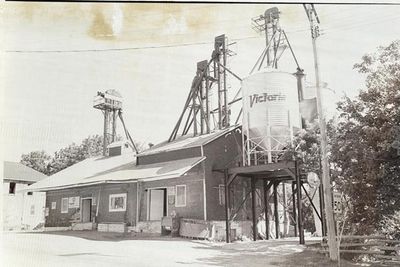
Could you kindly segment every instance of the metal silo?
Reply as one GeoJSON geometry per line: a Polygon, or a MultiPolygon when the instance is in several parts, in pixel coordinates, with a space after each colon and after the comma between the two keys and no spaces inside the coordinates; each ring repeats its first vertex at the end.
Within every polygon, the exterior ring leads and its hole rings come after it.
{"type": "Polygon", "coordinates": [[[280,71],[275,69],[268,69],[261,72],[255,73],[242,80],[243,104],[243,132],[246,137],[244,145],[245,149],[244,161],[246,165],[273,162],[277,156],[292,139],[293,133],[301,128],[301,120],[299,110],[297,79],[294,74],[280,71]]]}

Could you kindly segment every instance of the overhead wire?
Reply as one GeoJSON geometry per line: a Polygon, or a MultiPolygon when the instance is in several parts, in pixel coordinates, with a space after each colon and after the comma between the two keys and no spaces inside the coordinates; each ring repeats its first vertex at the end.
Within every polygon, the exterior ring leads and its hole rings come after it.
{"type": "MultiPolygon", "coordinates": [[[[214,20],[202,22],[199,24],[203,25],[218,24],[222,24],[229,23],[233,21],[237,22],[240,21],[249,21],[249,16],[243,17],[237,17],[229,19],[218,20],[217,24],[214,20]]],[[[197,8],[185,8],[185,10],[177,9],[179,10],[170,10],[163,12],[164,16],[167,15],[172,15],[169,13],[179,13],[177,12],[183,13],[176,16],[171,17],[177,19],[182,18],[184,13],[189,13],[188,10],[193,10],[197,11],[201,9],[210,8],[208,7],[199,7],[197,8]]],[[[159,25],[155,27],[148,27],[140,29],[130,30],[123,30],[123,33],[136,33],[134,34],[143,33],[147,33],[151,32],[158,31],[157,36],[161,28],[159,25]]],[[[156,17],[161,18],[160,14],[140,14],[139,16],[135,15],[135,19],[141,20],[147,17],[156,17]]],[[[56,41],[64,41],[71,40],[71,38],[65,38],[49,40],[46,36],[46,40],[43,40],[43,42],[56,41]]],[[[104,37],[109,38],[118,37],[118,34],[108,34],[106,35],[99,35],[100,38],[104,37]]],[[[198,33],[200,31],[210,31],[206,26],[204,29],[196,29],[195,32],[198,33]]],[[[186,35],[187,33],[182,34],[176,33],[172,34],[168,33],[169,36],[172,35],[176,36],[181,35],[186,35]]],[[[80,31],[69,31],[69,35],[76,33],[83,33],[80,31]]],[[[245,26],[239,27],[235,26],[235,29],[242,28],[248,28],[248,25],[243,25],[245,26]]],[[[13,32],[13,30],[5,29],[9,32],[13,32]]],[[[35,39],[33,42],[37,42],[35,39]]],[[[26,43],[26,41],[23,42],[26,43]]]]}
{"type": "Polygon", "coordinates": [[[344,25],[328,28],[325,30],[323,31],[327,33],[338,31],[346,31],[352,29],[360,28],[366,26],[375,24],[379,24],[383,22],[400,19],[400,16],[398,15],[395,16],[387,17],[383,19],[379,20],[372,21],[368,22],[363,22],[355,23],[351,25],[344,25]]]}
{"type": "MultiPolygon", "coordinates": [[[[128,47],[120,48],[115,48],[93,49],[83,49],[61,50],[7,50],[4,52],[11,53],[68,53],[91,52],[97,52],[118,51],[139,50],[148,49],[167,48],[180,47],[211,44],[215,43],[210,41],[207,41],[203,42],[184,43],[176,44],[163,45],[149,46],[128,47]]],[[[247,37],[235,38],[229,39],[232,41],[237,41],[249,39],[257,39],[262,37],[260,36],[245,36],[247,37]]]]}
{"type": "MultiPolygon", "coordinates": [[[[182,46],[186,46],[206,44],[210,44],[213,42],[196,42],[194,43],[173,44],[169,45],[150,46],[138,47],[117,48],[99,49],[80,49],[60,50],[54,49],[56,50],[6,50],[6,52],[19,53],[55,53],[68,52],[72,53],[79,52],[89,52],[112,51],[120,51],[131,50],[144,49],[165,48],[182,46]]],[[[124,30],[123,33],[148,33],[156,30],[160,30],[160,27],[149,27],[144,29],[136,30],[124,30]]],[[[234,19],[230,19],[218,20],[217,24],[220,24],[229,23],[233,21],[249,21],[248,16],[244,17],[235,17],[234,19]]],[[[107,34],[109,35],[99,36],[100,38],[108,38],[119,37],[115,34],[107,34]]],[[[237,38],[231,39],[233,41],[238,40],[258,38],[259,37],[256,36],[252,37],[237,38]]],[[[197,34],[202,31],[209,31],[208,27],[203,29],[196,29],[194,32],[197,34]]],[[[215,20],[208,22],[202,22],[201,25],[216,24],[215,20]]],[[[144,14],[139,17],[148,17],[155,16],[155,14],[144,14]]],[[[176,33],[174,34],[169,34],[169,36],[187,35],[187,33],[180,34],[176,33]]],[[[71,39],[69,38],[65,38],[61,39],[57,39],[54,41],[66,41],[71,39]]],[[[242,28],[248,28],[248,25],[244,25],[240,27],[235,26],[235,29],[242,28]]],[[[182,10],[174,10],[174,12],[182,12],[182,10]]],[[[307,31],[307,29],[303,29],[299,31],[307,31]]],[[[46,38],[46,43],[50,42],[46,38]]],[[[206,7],[197,8],[197,9],[202,9],[206,7]]],[[[293,31],[288,31],[286,32],[290,33],[293,31]]],[[[298,30],[294,32],[299,32],[298,30]]]]}
{"type": "MultiPolygon", "coordinates": [[[[177,44],[154,45],[146,46],[129,47],[113,48],[85,49],[68,49],[64,50],[58,49],[50,50],[52,49],[45,49],[41,50],[37,49],[27,50],[22,49],[8,50],[4,52],[11,53],[73,53],[96,52],[102,52],[123,51],[140,50],[151,49],[166,48],[181,47],[212,44],[214,42],[208,41],[204,41],[202,42],[181,43],[177,44]]],[[[396,16],[391,16],[384,18],[380,20],[372,20],[364,21],[356,20],[352,17],[338,17],[338,21],[345,22],[345,23],[330,26],[326,26],[321,29],[323,34],[338,31],[343,31],[357,28],[376,23],[399,19],[400,17],[396,14],[392,14],[396,16]]],[[[262,34],[257,36],[249,36],[229,39],[232,41],[238,41],[250,39],[254,39],[263,38],[262,34]]],[[[293,33],[306,32],[310,30],[308,27],[306,28],[302,28],[295,30],[291,30],[285,32],[289,33],[293,33]]],[[[228,22],[233,20],[229,19],[228,20],[224,20],[221,22],[228,22]]],[[[185,34],[174,34],[177,35],[187,35],[185,34]]],[[[368,15],[371,11],[367,10],[368,15]]],[[[331,19],[335,17],[330,15],[331,19]]],[[[349,8],[347,11],[351,11],[349,8]]],[[[365,17],[365,11],[364,14],[365,17]]]]}

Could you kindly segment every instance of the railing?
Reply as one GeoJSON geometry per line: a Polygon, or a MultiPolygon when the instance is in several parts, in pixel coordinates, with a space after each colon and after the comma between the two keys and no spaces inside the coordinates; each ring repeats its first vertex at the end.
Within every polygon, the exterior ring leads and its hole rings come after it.
{"type": "MultiPolygon", "coordinates": [[[[400,265],[400,240],[395,240],[387,239],[383,236],[342,236],[339,251],[340,255],[345,254],[349,254],[370,255],[378,261],[387,264],[391,264],[400,265]]],[[[326,253],[328,252],[327,238],[324,238],[321,245],[326,253]]]]}
{"type": "Polygon", "coordinates": [[[99,96],[95,96],[94,100],[93,101],[93,107],[98,108],[105,107],[113,109],[121,109],[122,107],[122,102],[118,100],[115,100],[110,98],[99,96]]]}

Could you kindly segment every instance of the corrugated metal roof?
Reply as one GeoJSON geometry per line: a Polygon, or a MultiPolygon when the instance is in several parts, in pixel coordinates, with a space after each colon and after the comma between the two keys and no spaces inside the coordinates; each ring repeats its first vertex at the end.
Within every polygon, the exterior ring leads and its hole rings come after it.
{"type": "Polygon", "coordinates": [[[96,176],[105,172],[115,171],[135,165],[135,157],[134,153],[121,154],[123,155],[106,157],[100,156],[88,158],[69,167],[56,173],[41,181],[31,186],[29,186],[33,189],[38,188],[44,188],[59,187],[78,184],[84,179],[96,176]]]}
{"type": "Polygon", "coordinates": [[[138,165],[115,171],[106,172],[97,176],[85,179],[86,182],[100,181],[98,180],[119,181],[135,180],[139,179],[142,180],[165,179],[179,177],[186,173],[195,166],[203,161],[206,157],[193,157],[184,159],[164,162],[151,164],[142,165],[138,165]]]}
{"type": "Polygon", "coordinates": [[[47,177],[49,177],[44,174],[22,164],[23,163],[16,162],[4,161],[3,178],[9,180],[21,181],[26,182],[37,182],[47,177]]]}
{"type": "MultiPolygon", "coordinates": [[[[135,153],[130,153],[111,157],[96,157],[87,159],[71,166],[31,186],[28,190],[35,191],[44,191],[48,190],[111,182],[122,182],[133,181],[139,179],[164,179],[178,177],[182,175],[199,163],[203,161],[206,157],[197,157],[159,163],[135,166],[135,153]]],[[[209,134],[193,137],[184,136],[178,137],[174,142],[163,142],[139,154],[138,156],[147,155],[174,150],[202,146],[211,142],[227,133],[236,129],[241,126],[233,126],[226,129],[217,131],[209,134]]]]}
{"type": "Polygon", "coordinates": [[[175,150],[186,148],[194,147],[203,146],[213,141],[219,137],[229,132],[234,130],[241,126],[232,126],[226,129],[216,131],[212,133],[193,137],[190,137],[190,135],[180,136],[175,140],[171,142],[166,141],[156,145],[151,148],[140,153],[137,157],[148,155],[175,150]]]}
{"type": "MultiPolygon", "coordinates": [[[[45,191],[66,188],[76,187],[104,183],[131,182],[140,179],[144,180],[165,179],[179,177],[183,175],[192,168],[204,160],[206,157],[198,157],[152,164],[142,165],[136,166],[134,162],[132,162],[132,158],[124,164],[122,163],[124,159],[119,156],[114,157],[109,157],[108,159],[120,158],[118,159],[122,162],[113,168],[109,162],[105,164],[112,168],[102,168],[101,172],[98,168],[95,174],[93,171],[91,176],[87,170],[88,169],[94,168],[101,159],[88,159],[83,162],[76,164],[65,170],[65,172],[51,176],[47,179],[28,187],[30,191],[45,191]],[[81,166],[74,166],[79,164],[81,166]]],[[[107,162],[107,158],[102,160],[107,162]]]]}

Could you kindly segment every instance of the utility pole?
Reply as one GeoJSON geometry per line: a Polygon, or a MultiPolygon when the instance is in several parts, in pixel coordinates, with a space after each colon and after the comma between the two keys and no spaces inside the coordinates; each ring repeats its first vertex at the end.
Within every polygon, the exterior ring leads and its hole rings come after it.
{"type": "Polygon", "coordinates": [[[338,261],[338,245],[335,232],[335,224],[332,203],[332,191],[329,170],[329,164],[327,156],[327,135],[325,118],[323,109],[322,108],[322,103],[319,72],[319,66],[316,41],[319,35],[319,19],[313,4],[303,4],[310,23],[311,29],[312,41],[314,57],[316,84],[317,102],[317,106],[321,136],[321,147],[322,169],[322,182],[324,190],[323,191],[325,202],[325,212],[327,227],[328,243],[330,259],[334,261],[338,261]]]}

